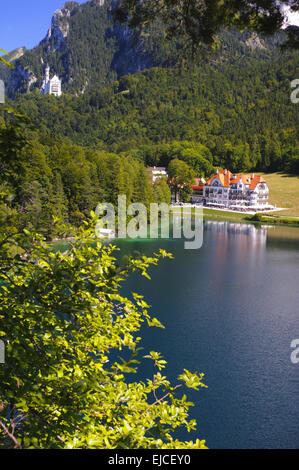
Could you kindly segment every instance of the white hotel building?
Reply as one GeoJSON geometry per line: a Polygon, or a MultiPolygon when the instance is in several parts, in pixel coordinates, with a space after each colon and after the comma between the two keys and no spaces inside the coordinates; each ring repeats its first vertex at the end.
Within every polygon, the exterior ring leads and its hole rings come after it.
{"type": "Polygon", "coordinates": [[[153,166],[155,167],[149,167],[150,177],[153,183],[159,178],[163,178],[167,179],[168,178],[168,174],[165,167],[159,167],[153,166]]]}
{"type": "Polygon", "coordinates": [[[253,174],[249,175],[237,174],[233,174],[227,170],[216,171],[216,174],[208,180],[203,189],[203,201],[206,206],[211,206],[223,208],[262,210],[273,208],[273,206],[269,206],[268,202],[269,198],[269,188],[262,176],[253,174]]]}

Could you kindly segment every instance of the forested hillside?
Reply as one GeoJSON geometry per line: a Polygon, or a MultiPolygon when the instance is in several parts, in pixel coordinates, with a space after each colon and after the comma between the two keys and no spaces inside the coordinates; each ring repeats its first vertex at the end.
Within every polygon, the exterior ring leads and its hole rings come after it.
{"type": "Polygon", "coordinates": [[[36,47],[31,50],[24,51],[23,55],[12,60],[16,69],[7,77],[7,71],[1,67],[0,72],[3,73],[7,84],[9,97],[14,98],[20,94],[39,89],[43,80],[46,64],[50,66],[52,73],[58,74],[62,80],[64,92],[79,94],[83,93],[90,87],[100,87],[110,84],[120,76],[154,66],[174,62],[176,55],[172,53],[176,49],[175,44],[167,44],[163,42],[163,35],[158,26],[152,27],[152,34],[145,37],[138,37],[136,33],[126,27],[113,22],[113,11],[118,2],[114,0],[91,0],[81,5],[73,1],[66,2],[61,9],[54,13],[50,27],[46,35],[36,47]]]}
{"type": "MultiPolygon", "coordinates": [[[[177,156],[173,148],[174,142],[180,142],[190,156],[195,153],[214,165],[227,166],[233,171],[260,170],[279,170],[298,171],[299,152],[298,141],[299,106],[290,101],[291,88],[290,84],[294,77],[299,77],[298,61],[295,53],[281,53],[277,52],[265,57],[254,55],[239,55],[235,60],[197,65],[192,64],[185,67],[155,68],[122,77],[110,87],[95,87],[81,96],[77,97],[67,94],[58,99],[52,96],[44,96],[34,93],[21,97],[13,104],[31,117],[35,123],[69,139],[79,145],[132,155],[148,164],[167,164],[171,158],[177,156]]],[[[207,176],[211,169],[209,165],[202,173],[207,176]]]]}
{"type": "Polygon", "coordinates": [[[73,1],[65,3],[61,9],[55,12],[47,35],[36,48],[29,51],[21,49],[10,56],[16,70],[10,72],[6,67],[4,77],[9,87],[9,94],[16,99],[11,104],[22,112],[27,113],[36,125],[81,146],[132,156],[145,163],[167,165],[171,158],[185,158],[200,175],[209,176],[214,166],[227,166],[233,171],[259,170],[268,171],[284,170],[292,172],[299,172],[298,125],[298,107],[290,101],[292,79],[299,78],[298,52],[281,52],[282,35],[271,37],[258,36],[247,31],[241,33],[233,30],[221,32],[219,49],[208,54],[201,52],[192,58],[181,55],[179,41],[164,41],[162,29],[157,22],[151,27],[151,33],[140,37],[127,27],[113,22],[113,11],[119,2],[112,0],[93,0],[80,5],[73,1]],[[39,92],[46,62],[62,79],[63,96],[59,99],[52,96],[40,96],[39,92]]]}
{"type": "Polygon", "coordinates": [[[228,167],[232,172],[251,171],[285,171],[299,174],[299,106],[291,102],[291,82],[299,77],[298,52],[280,51],[282,35],[266,38],[247,31],[241,33],[233,30],[221,32],[219,50],[208,53],[201,51],[195,56],[182,55],[178,41],[165,42],[159,24],[155,23],[149,35],[140,37],[126,27],[113,22],[112,13],[117,2],[110,0],[93,0],[81,5],[70,1],[55,13],[48,33],[36,48],[28,51],[22,47],[10,54],[9,59],[16,67],[11,73],[9,68],[0,69],[12,99],[7,99],[6,105],[29,117],[31,121],[0,107],[1,188],[13,196],[20,214],[26,216],[35,228],[41,227],[48,236],[52,235],[52,215],[60,216],[75,226],[100,202],[116,202],[118,194],[126,194],[129,202],[170,201],[170,192],[166,182],[151,186],[145,166],[155,165],[168,166],[172,160],[179,159],[188,164],[193,175],[209,177],[217,167],[228,167]],[[62,97],[40,95],[40,87],[46,63],[62,78],[62,97]]]}
{"type": "Polygon", "coordinates": [[[6,111],[4,120],[0,119],[1,174],[0,193],[8,195],[5,205],[0,203],[0,222],[14,217],[14,211],[17,210],[17,223],[26,225],[40,231],[47,237],[54,237],[53,215],[77,227],[99,203],[110,202],[117,205],[119,195],[126,195],[128,204],[138,201],[142,202],[148,207],[151,202],[170,202],[170,191],[165,180],[159,180],[152,185],[144,165],[132,158],[124,158],[115,154],[102,151],[98,151],[78,146],[58,136],[51,136],[47,130],[38,132],[26,116],[6,111]]]}

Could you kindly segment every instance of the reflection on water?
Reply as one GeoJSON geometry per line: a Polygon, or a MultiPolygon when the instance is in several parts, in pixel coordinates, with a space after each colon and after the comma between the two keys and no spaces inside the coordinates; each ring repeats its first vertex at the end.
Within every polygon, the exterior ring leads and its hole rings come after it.
{"type": "Polygon", "coordinates": [[[235,235],[238,239],[238,247],[242,250],[261,253],[267,247],[276,246],[282,249],[299,249],[299,229],[294,227],[263,225],[258,225],[225,221],[218,221],[206,220],[204,223],[204,231],[211,236],[217,234],[223,234],[216,236],[221,244],[227,244],[229,239],[233,238],[235,235]]]}
{"type": "Polygon", "coordinates": [[[291,250],[289,249],[299,250],[299,228],[288,227],[271,226],[267,228],[267,245],[270,247],[279,247],[280,249],[284,249],[291,250]]]}
{"type": "Polygon", "coordinates": [[[232,234],[244,235],[248,237],[249,236],[255,239],[257,238],[262,239],[266,237],[267,231],[265,225],[261,228],[257,228],[251,224],[238,223],[226,221],[215,221],[207,220],[205,223],[205,230],[209,231],[208,230],[216,232],[224,232],[232,234]]]}
{"type": "Polygon", "coordinates": [[[250,224],[235,223],[226,221],[206,221],[204,225],[204,241],[208,246],[213,245],[213,249],[210,253],[210,264],[212,268],[212,274],[215,287],[221,290],[223,285],[229,278],[229,282],[240,282],[238,271],[238,267],[240,263],[245,266],[249,277],[254,274],[254,269],[264,262],[264,257],[267,241],[267,231],[265,228],[257,229],[254,225],[250,224]]]}
{"type": "MultiPolygon", "coordinates": [[[[114,240],[120,249],[119,256],[130,254],[137,250],[149,256],[161,247],[174,254],[174,260],[164,260],[151,270],[151,282],[134,274],[124,286],[123,293],[130,296],[132,291],[141,293],[152,307],[151,311],[165,325],[166,329],[146,329],[142,332],[144,352],[159,350],[168,361],[167,375],[173,382],[184,368],[205,373],[205,382],[209,388],[199,392],[189,392],[187,397],[195,403],[191,416],[199,421],[199,432],[189,434],[183,432],[179,437],[184,440],[205,438],[210,448],[299,448],[299,365],[292,364],[290,359],[292,339],[299,338],[299,228],[293,228],[204,220],[204,245],[198,250],[184,250],[184,240],[114,240]]],[[[141,365],[139,378],[152,378],[153,370],[149,360],[141,365]]]]}
{"type": "Polygon", "coordinates": [[[238,240],[238,250],[242,256],[243,251],[257,252],[258,251],[262,252],[265,248],[267,240],[267,230],[265,227],[257,228],[254,225],[241,223],[236,223],[225,221],[209,221],[204,222],[204,228],[205,236],[215,236],[219,243],[223,248],[229,244],[234,238],[238,240]]]}
{"type": "MultiPolygon", "coordinates": [[[[134,276],[125,287],[125,293],[141,292],[152,307],[152,312],[165,324],[166,330],[146,330],[143,335],[145,351],[154,350],[160,351],[168,361],[167,375],[173,380],[184,368],[204,372],[208,390],[188,393],[188,397],[196,403],[191,415],[199,422],[199,432],[192,435],[184,434],[181,439],[206,438],[210,448],[299,448],[299,442],[299,367],[290,362],[290,345],[292,340],[299,337],[299,317],[298,313],[299,297],[298,283],[299,275],[299,229],[284,227],[274,227],[206,220],[204,224],[204,242],[201,250],[184,250],[183,240],[154,240],[136,243],[118,242],[122,254],[131,253],[138,245],[138,250],[149,255],[161,247],[174,254],[174,261],[164,261],[151,271],[151,282],[134,276]]],[[[145,364],[141,372],[146,377],[152,377],[151,365],[145,364]]]]}

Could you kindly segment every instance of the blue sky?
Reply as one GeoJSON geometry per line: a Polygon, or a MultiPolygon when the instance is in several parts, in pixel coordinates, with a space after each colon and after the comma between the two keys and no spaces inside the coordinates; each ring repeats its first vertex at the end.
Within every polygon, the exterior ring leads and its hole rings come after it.
{"type": "MultiPolygon", "coordinates": [[[[0,35],[0,47],[8,52],[14,50],[15,48],[24,46],[30,48],[35,47],[46,34],[50,26],[52,16],[55,10],[62,7],[64,0],[1,0],[0,35]]],[[[299,25],[299,13],[291,15],[291,23],[299,25]]],[[[76,0],[81,4],[86,2],[86,0],[76,0]]]]}
{"type": "MultiPolygon", "coordinates": [[[[1,8],[0,27],[0,47],[8,52],[23,46],[31,48],[37,45],[46,34],[49,28],[54,11],[62,7],[65,2],[64,0],[1,0],[0,4],[1,8]]],[[[75,0],[81,4],[87,0],[75,0]]]]}

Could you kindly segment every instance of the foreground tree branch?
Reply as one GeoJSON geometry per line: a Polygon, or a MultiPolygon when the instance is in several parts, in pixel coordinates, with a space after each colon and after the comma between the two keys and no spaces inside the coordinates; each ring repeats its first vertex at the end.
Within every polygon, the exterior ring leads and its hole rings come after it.
{"type": "MultiPolygon", "coordinates": [[[[280,32],[287,17],[287,11],[299,11],[299,0],[290,0],[278,2],[274,0],[258,0],[254,1],[242,0],[144,0],[121,0],[120,4],[115,13],[115,19],[122,23],[127,23],[132,27],[142,31],[158,21],[164,26],[166,37],[170,39],[187,38],[190,46],[195,47],[206,45],[215,45],[217,41],[217,34],[224,28],[234,27],[240,30],[248,29],[255,32],[270,35],[280,32]]],[[[290,47],[298,47],[298,37],[294,39],[294,28],[286,30],[287,39],[286,43],[290,47]]]]}
{"type": "MultiPolygon", "coordinates": [[[[183,384],[172,388],[169,381],[158,372],[152,380],[131,382],[132,374],[137,372],[141,325],[145,324],[149,327],[162,327],[161,323],[149,315],[149,307],[140,295],[134,293],[130,299],[120,295],[121,284],[132,272],[147,276],[147,267],[158,264],[159,259],[171,257],[163,251],[151,257],[140,255],[117,261],[117,247],[99,244],[95,234],[96,216],[92,213],[90,219],[63,253],[51,249],[41,236],[27,230],[12,237],[11,244],[15,250],[16,243],[23,255],[10,256],[7,244],[1,245],[11,231],[0,230],[0,260],[8,255],[0,273],[0,285],[1,301],[0,308],[1,330],[0,335],[5,340],[6,362],[0,367],[1,402],[14,404],[15,427],[18,432],[18,441],[5,422],[5,409],[0,410],[2,434],[0,438],[0,447],[7,447],[32,448],[206,448],[204,440],[182,442],[174,439],[169,430],[181,427],[194,431],[196,423],[188,418],[189,403],[178,392],[179,387],[198,389],[204,386],[201,375],[184,372],[178,379],[183,384]],[[162,397],[152,405],[152,395],[158,387],[162,397]],[[114,358],[123,354],[118,361],[114,358]]],[[[159,371],[167,364],[158,353],[151,352],[148,356],[159,371]]],[[[66,227],[60,226],[61,233],[66,227]]]]}
{"type": "Polygon", "coordinates": [[[14,443],[16,448],[21,449],[22,449],[22,447],[18,440],[15,437],[7,428],[4,423],[0,421],[0,425],[6,436],[10,438],[13,442],[14,443]]]}

